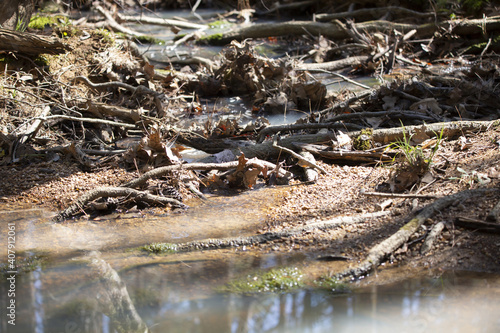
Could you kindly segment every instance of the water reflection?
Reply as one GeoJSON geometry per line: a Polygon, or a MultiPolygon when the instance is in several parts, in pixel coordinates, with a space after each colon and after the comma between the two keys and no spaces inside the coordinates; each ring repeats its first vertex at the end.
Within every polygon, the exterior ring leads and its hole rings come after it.
{"type": "MultiPolygon", "coordinates": [[[[147,324],[150,332],[417,332],[429,331],[456,332],[499,332],[500,320],[497,314],[500,309],[500,279],[494,275],[454,272],[433,278],[410,279],[396,284],[360,288],[348,294],[338,295],[326,291],[308,290],[293,293],[248,295],[224,294],[214,293],[213,288],[231,279],[245,276],[249,271],[268,266],[274,261],[277,265],[304,259],[284,258],[228,253],[216,259],[202,258],[203,253],[178,255],[155,258],[141,258],[149,264],[131,266],[119,269],[119,276],[109,265],[124,266],[116,258],[96,259],[91,263],[82,259],[57,264],[44,270],[39,269],[18,280],[19,293],[15,296],[19,303],[17,326],[7,326],[4,318],[0,318],[2,332],[116,332],[144,331],[147,324]],[[101,272],[96,278],[96,269],[101,272]]],[[[3,309],[6,303],[6,284],[2,283],[0,289],[0,302],[3,309]]]]}

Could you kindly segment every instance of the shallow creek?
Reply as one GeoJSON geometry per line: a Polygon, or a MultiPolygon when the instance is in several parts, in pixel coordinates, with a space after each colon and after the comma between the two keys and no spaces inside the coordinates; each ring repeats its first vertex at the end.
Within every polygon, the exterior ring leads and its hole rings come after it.
{"type": "MultiPolygon", "coordinates": [[[[122,325],[121,332],[130,332],[135,323],[142,322],[153,332],[430,332],[500,332],[500,278],[495,275],[465,272],[443,272],[438,275],[411,276],[407,274],[393,282],[386,270],[385,277],[370,277],[368,282],[352,283],[350,292],[340,294],[327,291],[308,289],[291,293],[244,295],[218,292],[218,288],[230,281],[255,275],[262,271],[282,266],[299,267],[302,271],[314,268],[313,259],[302,253],[279,254],[272,252],[261,253],[243,248],[160,255],[149,255],[136,249],[141,245],[157,242],[173,243],[212,238],[253,234],[262,224],[268,208],[279,202],[281,190],[260,188],[236,196],[212,197],[207,203],[192,202],[189,211],[165,216],[143,216],[139,213],[120,214],[97,221],[80,220],[56,224],[51,221],[52,212],[27,208],[16,210],[0,206],[0,254],[2,263],[7,262],[8,224],[15,225],[15,250],[17,255],[36,254],[48,258],[44,264],[34,264],[34,270],[15,277],[15,297],[9,296],[10,282],[3,277],[0,286],[0,332],[114,332],[117,325],[122,325]],[[16,303],[16,326],[9,325],[5,310],[13,298],[16,303]]],[[[221,49],[205,48],[202,52],[180,46],[174,50],[159,46],[142,48],[154,61],[163,62],[167,53],[212,55],[221,49]]],[[[173,37],[168,28],[153,28],[134,26],[138,30],[152,32],[158,37],[170,41],[173,37]]],[[[346,89],[345,83],[331,81],[329,89],[346,89]]],[[[242,103],[237,99],[228,99],[226,103],[232,108],[242,103]]],[[[268,48],[269,52],[280,53],[277,49],[268,48]]],[[[366,84],[373,84],[373,79],[367,78],[366,84]]],[[[289,123],[297,118],[290,115],[289,123]]],[[[183,16],[176,12],[170,16],[183,16]]]]}
{"type": "MultiPolygon", "coordinates": [[[[311,289],[291,293],[247,295],[224,293],[217,291],[227,282],[256,275],[271,268],[287,266],[307,271],[318,265],[304,253],[278,254],[274,252],[258,252],[244,248],[159,255],[150,255],[137,250],[138,246],[156,241],[181,242],[208,238],[251,234],[263,221],[267,208],[276,203],[281,191],[273,189],[262,189],[247,192],[235,197],[213,197],[206,203],[195,205],[188,212],[166,216],[135,217],[131,214],[98,221],[79,220],[56,224],[50,220],[51,212],[27,209],[14,211],[1,210],[1,234],[6,236],[9,222],[16,225],[16,253],[44,254],[48,259],[43,265],[35,264],[34,271],[16,277],[16,326],[9,325],[5,314],[0,317],[0,332],[112,332],[116,324],[135,318],[149,327],[150,332],[332,332],[362,332],[413,332],[430,331],[463,332],[497,332],[500,326],[497,314],[500,309],[500,278],[496,275],[462,272],[444,272],[437,275],[414,278],[396,268],[393,275],[388,268],[385,274],[352,284],[349,292],[341,294],[311,289]],[[133,306],[124,310],[119,306],[124,303],[133,306]]],[[[0,307],[5,310],[11,299],[8,295],[9,283],[4,280],[0,284],[0,307]]],[[[7,238],[1,237],[2,263],[6,259],[7,238]]]]}

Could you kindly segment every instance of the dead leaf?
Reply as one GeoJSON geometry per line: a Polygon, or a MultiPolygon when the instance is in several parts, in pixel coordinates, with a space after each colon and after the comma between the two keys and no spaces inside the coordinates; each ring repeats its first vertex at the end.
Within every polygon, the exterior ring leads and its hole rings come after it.
{"type": "Polygon", "coordinates": [[[427,129],[425,125],[422,125],[422,126],[415,128],[413,135],[411,137],[411,141],[416,144],[420,144],[425,141],[431,138],[426,133],[426,129],[427,129]]]}
{"type": "Polygon", "coordinates": [[[243,153],[239,156],[238,161],[238,165],[236,169],[236,172],[240,172],[244,171],[246,164],[248,161],[248,159],[246,159],[244,153],[243,153]]]}
{"type": "Polygon", "coordinates": [[[257,178],[260,173],[260,170],[257,168],[249,168],[244,174],[243,181],[244,185],[249,188],[252,188],[256,183],[257,178]]]}

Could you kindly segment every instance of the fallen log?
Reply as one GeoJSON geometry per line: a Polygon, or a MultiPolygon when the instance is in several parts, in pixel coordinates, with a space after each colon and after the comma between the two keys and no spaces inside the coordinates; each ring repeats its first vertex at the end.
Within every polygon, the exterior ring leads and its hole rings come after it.
{"type": "Polygon", "coordinates": [[[417,17],[424,18],[435,17],[437,13],[431,12],[420,12],[401,7],[395,6],[387,6],[389,7],[368,8],[364,8],[356,10],[346,12],[332,13],[321,13],[316,15],[316,20],[322,22],[326,22],[338,19],[354,18],[359,22],[363,19],[377,19],[388,14],[399,17],[417,17]]]}
{"type": "Polygon", "coordinates": [[[34,56],[41,54],[59,54],[71,50],[71,47],[61,42],[58,38],[52,37],[39,36],[35,34],[25,32],[15,31],[0,28],[0,51],[21,53],[24,54],[34,56]]]}
{"type": "Polygon", "coordinates": [[[181,28],[192,29],[199,29],[203,30],[208,28],[208,26],[200,24],[193,23],[186,21],[170,19],[151,17],[146,16],[142,15],[138,16],[130,16],[117,14],[120,21],[137,23],[144,24],[158,25],[165,26],[173,26],[181,28]]]}
{"type": "MultiPolygon", "coordinates": [[[[341,24],[326,22],[300,21],[286,21],[288,22],[253,24],[220,34],[210,35],[202,38],[198,41],[218,45],[225,45],[229,43],[233,40],[241,41],[248,38],[264,38],[274,36],[301,35],[308,34],[316,36],[322,35],[332,40],[340,40],[347,39],[351,37],[349,33],[341,24]]],[[[437,23],[429,23],[420,25],[412,24],[397,23],[381,20],[364,22],[353,24],[353,27],[358,31],[369,33],[379,32],[389,34],[396,30],[404,35],[412,30],[416,30],[415,38],[421,38],[432,37],[435,32],[446,31],[450,33],[464,36],[473,35],[486,36],[492,32],[500,30],[500,18],[496,17],[489,18],[468,20],[449,20],[437,23]]]]}

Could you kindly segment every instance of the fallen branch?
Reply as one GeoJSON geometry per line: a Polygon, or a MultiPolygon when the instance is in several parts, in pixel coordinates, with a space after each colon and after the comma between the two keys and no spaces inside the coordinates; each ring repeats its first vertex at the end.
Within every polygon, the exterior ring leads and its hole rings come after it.
{"type": "Polygon", "coordinates": [[[366,163],[385,162],[391,161],[393,158],[385,152],[373,151],[359,151],[337,150],[330,151],[318,149],[315,145],[308,144],[294,143],[298,147],[304,150],[328,159],[345,161],[366,163]]]}
{"type": "Polygon", "coordinates": [[[345,120],[349,120],[370,117],[379,117],[383,116],[401,118],[417,119],[427,121],[434,121],[434,118],[412,111],[378,111],[374,112],[364,112],[344,114],[338,115],[326,120],[322,123],[291,124],[283,125],[274,125],[263,128],[259,133],[256,139],[256,143],[261,143],[266,137],[278,132],[291,131],[310,129],[321,129],[325,128],[332,129],[342,129],[359,130],[365,127],[356,124],[336,123],[345,120]]]}
{"type": "Polygon", "coordinates": [[[130,36],[136,37],[140,37],[145,36],[144,34],[137,32],[125,27],[120,24],[114,19],[110,13],[100,6],[99,5],[94,7],[106,20],[107,25],[113,30],[119,32],[123,33],[130,36]]]}
{"type": "Polygon", "coordinates": [[[475,190],[469,190],[461,192],[448,196],[440,198],[423,208],[420,213],[403,226],[394,234],[385,240],[371,248],[366,258],[360,264],[346,270],[336,275],[338,279],[349,277],[355,278],[368,273],[379,265],[386,257],[408,241],[412,234],[414,234],[426,220],[432,217],[435,213],[440,211],[456,202],[462,202],[472,197],[496,192],[500,189],[477,189],[475,190]]]}
{"type": "Polygon", "coordinates": [[[465,217],[457,217],[453,222],[455,226],[459,226],[459,227],[471,229],[484,232],[496,233],[500,233],[500,225],[497,223],[493,223],[465,217]]]}
{"type": "Polygon", "coordinates": [[[433,245],[441,233],[441,232],[444,228],[445,224],[444,222],[440,222],[433,226],[431,230],[428,234],[420,250],[420,254],[425,254],[431,250],[433,245]]]}
{"type": "Polygon", "coordinates": [[[339,19],[354,18],[358,21],[363,18],[377,19],[383,16],[388,14],[395,15],[401,17],[420,17],[424,18],[429,17],[434,17],[436,14],[433,12],[420,12],[401,7],[393,6],[387,6],[389,7],[369,8],[365,8],[346,12],[332,13],[322,13],[315,16],[318,21],[325,22],[334,20],[339,19]]]}
{"type": "Polygon", "coordinates": [[[326,170],[319,166],[315,163],[305,158],[299,154],[290,149],[278,145],[277,143],[278,142],[273,140],[273,147],[277,149],[281,150],[289,154],[295,158],[299,160],[299,165],[311,167],[321,171],[324,174],[329,174],[326,170]]]}
{"type": "Polygon", "coordinates": [[[365,89],[367,89],[371,90],[372,88],[356,81],[349,78],[339,73],[338,73],[323,69],[299,69],[301,68],[295,70],[300,71],[313,71],[318,72],[325,73],[338,77],[347,82],[365,89]]]}
{"type": "Polygon", "coordinates": [[[308,71],[317,70],[325,70],[330,71],[339,70],[351,66],[358,65],[366,61],[371,57],[368,56],[353,56],[351,57],[334,61],[319,63],[304,63],[300,65],[300,70],[310,70],[308,71]]]}
{"type": "Polygon", "coordinates": [[[368,196],[386,197],[397,198],[414,198],[429,199],[433,199],[438,198],[441,196],[432,195],[428,195],[408,194],[388,193],[378,192],[366,192],[362,190],[361,189],[360,194],[368,196]]]}
{"type": "MultiPolygon", "coordinates": [[[[233,40],[241,41],[248,38],[266,38],[272,36],[303,35],[307,33],[311,35],[317,36],[321,35],[332,40],[340,40],[347,39],[351,37],[348,31],[342,25],[335,23],[304,21],[287,21],[287,22],[255,24],[223,33],[222,36],[218,35],[214,35],[202,38],[200,41],[206,41],[213,44],[224,45],[229,43],[233,40]]],[[[395,30],[404,35],[412,30],[416,30],[415,37],[420,38],[431,37],[437,31],[443,30],[453,34],[462,36],[473,35],[485,35],[500,30],[500,20],[497,16],[492,18],[476,19],[452,20],[444,21],[437,23],[429,23],[420,25],[412,24],[396,23],[382,20],[370,21],[358,23],[352,25],[354,29],[368,33],[373,33],[378,32],[386,34],[390,34],[395,30]]]]}
{"type": "Polygon", "coordinates": [[[209,27],[206,25],[198,24],[180,20],[169,19],[150,17],[142,15],[140,16],[130,16],[118,14],[119,20],[127,22],[132,22],[136,23],[156,25],[167,26],[173,26],[181,28],[192,29],[198,29],[203,30],[209,27]]]}
{"type": "Polygon", "coordinates": [[[130,124],[101,119],[92,118],[76,117],[64,115],[52,115],[50,116],[40,117],[36,117],[36,119],[45,120],[57,119],[75,121],[79,121],[83,122],[100,124],[104,124],[112,126],[117,126],[127,128],[136,128],[135,124],[130,124]]]}
{"type": "Polygon", "coordinates": [[[175,207],[181,208],[185,208],[188,206],[177,200],[172,198],[153,195],[149,193],[125,187],[102,187],[95,189],[88,192],[79,197],[74,203],[67,208],[57,214],[55,218],[56,221],[62,221],[81,211],[80,209],[95,199],[106,197],[126,197],[137,201],[150,203],[151,204],[156,204],[165,205],[169,204],[175,207]]]}

